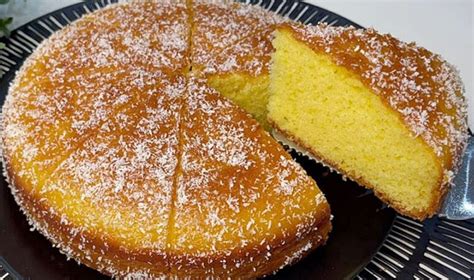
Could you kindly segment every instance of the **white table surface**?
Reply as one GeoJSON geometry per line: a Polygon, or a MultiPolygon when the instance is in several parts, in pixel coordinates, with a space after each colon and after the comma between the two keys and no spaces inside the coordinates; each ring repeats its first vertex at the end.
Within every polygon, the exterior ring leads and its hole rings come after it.
{"type": "MultiPolygon", "coordinates": [[[[474,131],[474,123],[473,50],[474,37],[473,32],[473,20],[474,8],[473,0],[345,0],[307,0],[307,2],[318,5],[346,17],[363,26],[371,26],[382,32],[391,34],[405,41],[414,41],[430,50],[443,56],[450,62],[458,67],[464,82],[469,104],[469,112],[470,126],[474,131]]],[[[14,16],[13,29],[41,15],[68,5],[80,2],[76,0],[11,0],[10,4],[0,7],[0,17],[9,16],[14,16]]]]}

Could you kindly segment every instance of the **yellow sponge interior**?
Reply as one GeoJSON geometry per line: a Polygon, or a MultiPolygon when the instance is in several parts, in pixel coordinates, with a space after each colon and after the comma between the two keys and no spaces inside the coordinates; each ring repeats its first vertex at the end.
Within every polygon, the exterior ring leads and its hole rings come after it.
{"type": "Polygon", "coordinates": [[[220,93],[234,102],[253,116],[264,128],[268,130],[269,126],[267,122],[266,111],[268,100],[268,96],[269,76],[264,74],[254,77],[244,73],[233,73],[231,74],[209,76],[208,83],[209,85],[214,88],[220,93]]]}
{"type": "Polygon", "coordinates": [[[271,71],[270,96],[268,107],[268,117],[278,128],[295,136],[304,146],[309,147],[321,158],[330,163],[353,179],[374,188],[375,192],[399,211],[417,216],[423,215],[432,208],[433,201],[437,198],[437,190],[442,176],[438,160],[431,149],[419,138],[413,136],[396,113],[387,106],[351,72],[333,62],[327,54],[315,52],[303,43],[293,38],[289,31],[279,30],[273,43],[276,51],[273,55],[273,63],[271,71]]]}

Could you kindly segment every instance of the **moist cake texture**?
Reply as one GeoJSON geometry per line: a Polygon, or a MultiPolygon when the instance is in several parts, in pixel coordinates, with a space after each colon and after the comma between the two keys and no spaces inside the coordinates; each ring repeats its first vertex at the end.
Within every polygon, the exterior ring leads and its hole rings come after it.
{"type": "Polygon", "coordinates": [[[413,44],[404,43],[388,35],[379,34],[374,29],[360,30],[356,28],[286,24],[279,27],[274,43],[275,50],[271,72],[271,95],[268,107],[270,123],[281,133],[310,151],[316,158],[361,184],[373,189],[379,197],[401,213],[421,220],[436,213],[459,162],[467,141],[466,103],[463,94],[463,87],[456,70],[439,56],[413,44]]]}
{"type": "Polygon", "coordinates": [[[266,129],[270,128],[266,119],[266,108],[268,101],[269,72],[271,55],[273,48],[271,41],[273,32],[278,24],[285,21],[282,17],[257,7],[233,3],[204,1],[194,1],[192,45],[191,55],[192,61],[192,70],[195,75],[207,77],[208,84],[246,110],[263,125],[266,129]]]}

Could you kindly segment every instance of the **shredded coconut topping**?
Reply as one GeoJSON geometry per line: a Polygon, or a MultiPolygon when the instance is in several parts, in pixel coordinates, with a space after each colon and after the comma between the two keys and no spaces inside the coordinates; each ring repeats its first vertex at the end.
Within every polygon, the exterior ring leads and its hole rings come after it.
{"type": "Polygon", "coordinates": [[[287,20],[273,13],[252,5],[242,5],[234,3],[229,4],[224,2],[216,4],[211,1],[198,1],[194,6],[194,15],[193,24],[194,28],[191,55],[194,68],[205,74],[220,74],[240,72],[255,76],[269,73],[271,53],[273,52],[272,39],[272,34],[277,24],[287,20]]]}
{"type": "MultiPolygon", "coordinates": [[[[201,80],[185,77],[190,65],[190,47],[200,42],[191,42],[190,10],[184,3],[138,1],[131,4],[114,5],[84,17],[44,41],[21,68],[12,84],[3,109],[2,130],[3,158],[8,168],[6,174],[16,200],[29,219],[32,229],[37,229],[66,255],[110,275],[132,279],[158,277],[163,273],[180,273],[171,271],[174,267],[202,267],[209,273],[230,273],[243,269],[255,271],[273,257],[274,250],[287,246],[285,239],[296,240],[318,232],[315,223],[327,223],[329,212],[327,202],[303,169],[246,113],[211,89],[201,80]]],[[[239,21],[266,27],[271,20],[266,12],[253,6],[221,3],[209,6],[208,16],[214,17],[215,25],[203,34],[210,39],[223,38],[221,51],[225,52],[228,44],[236,44],[241,52],[253,48],[241,39],[255,31],[254,26],[244,31],[239,21]],[[216,18],[222,9],[233,15],[227,19],[216,18]],[[233,38],[229,29],[243,31],[233,38]]],[[[260,71],[259,62],[248,62],[247,71],[260,71]]]]}

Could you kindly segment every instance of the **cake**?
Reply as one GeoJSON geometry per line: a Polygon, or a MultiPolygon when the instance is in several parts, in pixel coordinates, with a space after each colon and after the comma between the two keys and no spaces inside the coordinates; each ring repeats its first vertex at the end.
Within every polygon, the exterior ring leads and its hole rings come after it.
{"type": "Polygon", "coordinates": [[[427,50],[374,31],[321,25],[308,27],[289,22],[258,7],[222,1],[168,1],[162,0],[115,4],[85,16],[44,41],[26,61],[14,79],[3,107],[1,145],[6,177],[17,202],[31,224],[66,255],[107,275],[120,278],[254,278],[269,274],[296,261],[326,242],[331,228],[329,205],[313,180],[264,129],[271,130],[298,145],[311,156],[374,192],[398,212],[422,220],[436,212],[455,172],[467,138],[466,110],[459,78],[452,66],[427,50]]]}
{"type": "Polygon", "coordinates": [[[2,111],[1,142],[5,173],[14,197],[32,227],[45,236],[68,257],[113,277],[138,279],[168,277],[256,278],[273,272],[296,261],[326,242],[331,226],[329,205],[314,181],[250,115],[208,85],[205,76],[197,77],[190,71],[193,64],[191,52],[193,11],[187,3],[147,1],[113,5],[83,17],[45,40],[24,63],[11,85],[2,111]]]}
{"type": "Polygon", "coordinates": [[[246,110],[266,128],[270,129],[267,122],[266,113],[269,94],[268,88],[269,84],[269,76],[270,60],[273,49],[271,41],[273,31],[278,24],[285,21],[282,17],[256,6],[239,4],[226,1],[194,1],[192,44],[191,54],[192,62],[192,70],[195,75],[204,77],[208,80],[208,84],[246,110]]]}
{"type": "Polygon", "coordinates": [[[413,44],[404,43],[388,35],[380,34],[373,29],[361,30],[350,27],[306,26],[295,24],[283,24],[278,28],[273,44],[276,50],[272,58],[268,112],[269,121],[276,131],[308,152],[313,157],[362,185],[374,190],[376,195],[400,213],[416,219],[422,220],[436,213],[450,184],[466,145],[467,133],[466,103],[463,97],[463,86],[456,70],[439,56],[413,44]]]}
{"type": "Polygon", "coordinates": [[[167,73],[184,72],[189,68],[187,58],[189,47],[187,43],[189,30],[186,5],[160,5],[144,2],[140,5],[119,5],[86,16],[59,32],[54,34],[44,43],[40,45],[25,63],[21,72],[11,86],[3,111],[3,138],[8,139],[3,145],[4,154],[9,156],[9,163],[23,171],[18,173],[16,179],[27,185],[36,185],[41,183],[43,177],[52,172],[68,153],[93,133],[94,129],[114,114],[114,110],[128,106],[132,94],[123,91],[130,79],[141,84],[154,77],[158,77],[167,73]],[[138,31],[145,25],[151,26],[146,32],[138,31]]]}
{"type": "Polygon", "coordinates": [[[271,273],[288,264],[292,263],[307,254],[311,248],[315,248],[324,243],[331,228],[329,207],[323,195],[317,188],[314,181],[305,172],[261,126],[244,111],[201,82],[192,79],[188,84],[181,122],[181,153],[176,188],[173,225],[169,230],[169,239],[171,275],[197,277],[204,275],[221,275],[231,278],[253,278],[271,273]]]}
{"type": "MultiPolygon", "coordinates": [[[[388,35],[378,34],[374,29],[368,29],[366,33],[352,28],[336,28],[324,25],[312,28],[288,22],[257,7],[200,0],[194,3],[196,12],[193,16],[192,48],[191,52],[193,73],[207,78],[208,84],[246,110],[268,130],[298,144],[300,151],[309,151],[309,155],[362,185],[375,190],[376,194],[400,213],[421,220],[434,215],[439,208],[444,195],[449,188],[467,138],[466,106],[462,94],[462,84],[455,69],[439,56],[412,44],[406,44],[388,35]],[[385,133],[385,128],[373,126],[365,111],[358,115],[375,131],[369,132],[363,125],[363,120],[354,121],[350,112],[339,114],[347,117],[342,129],[347,136],[345,143],[337,132],[341,129],[326,125],[333,122],[333,98],[321,103],[311,96],[319,90],[312,91],[310,82],[294,83],[299,80],[307,81],[310,77],[319,88],[326,87],[333,90],[348,90],[355,93],[364,92],[368,99],[352,97],[356,100],[339,99],[341,106],[351,106],[348,111],[355,107],[378,106],[378,113],[373,110],[372,119],[394,129],[385,133]],[[313,52],[327,54],[326,60],[302,68],[297,65],[309,65],[312,56],[308,55],[293,58],[303,53],[291,48],[305,43],[313,52]],[[301,30],[295,40],[284,40],[284,30],[301,30]],[[338,154],[338,160],[320,153],[336,154],[341,147],[345,147],[345,154],[338,154]],[[360,135],[358,147],[354,144],[352,134],[362,131],[368,132],[360,135]],[[308,120],[317,118],[323,129],[309,125],[308,120]],[[383,156],[392,163],[382,169],[377,167],[384,162],[383,156]],[[340,72],[326,78],[328,68],[340,72]],[[320,143],[309,139],[311,134],[319,135],[320,143]],[[406,144],[388,142],[384,138],[397,139],[406,144]],[[321,143],[331,143],[322,151],[318,150],[321,143]],[[336,46],[338,57],[332,57],[333,53],[336,46]],[[276,33],[281,38],[271,42],[276,33]],[[274,73],[271,80],[269,73],[272,68],[274,73]],[[424,57],[416,59],[420,51],[424,57]],[[410,153],[413,148],[421,153],[410,153]],[[281,49],[275,53],[277,45],[281,49]],[[302,94],[294,94],[295,89],[302,94]],[[351,149],[359,149],[355,154],[351,149]],[[267,117],[268,110],[273,112],[267,117]],[[443,100],[437,100],[440,94],[443,100]]],[[[323,90],[329,95],[332,90],[323,90]]]]}

